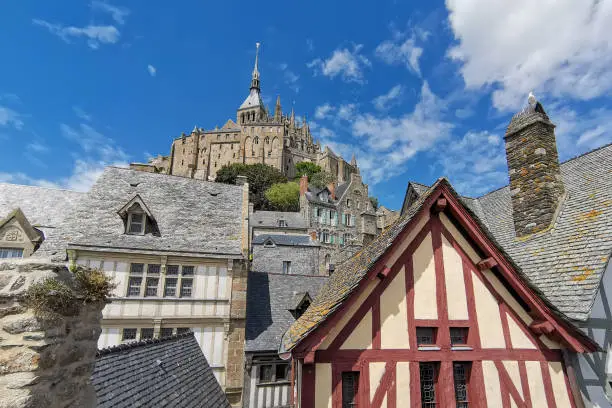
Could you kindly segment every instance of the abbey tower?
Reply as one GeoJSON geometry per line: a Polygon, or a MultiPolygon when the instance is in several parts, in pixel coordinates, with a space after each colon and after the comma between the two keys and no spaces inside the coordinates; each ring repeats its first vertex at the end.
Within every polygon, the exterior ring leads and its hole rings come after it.
{"type": "Polygon", "coordinates": [[[173,141],[169,156],[160,156],[150,160],[148,164],[132,163],[129,167],[143,171],[163,173],[205,180],[214,180],[217,172],[222,166],[234,163],[242,163],[246,164],[263,163],[276,167],[289,178],[294,178],[294,165],[303,161],[314,162],[330,173],[334,175],[339,183],[350,181],[350,173],[360,173],[355,159],[349,163],[326,147],[322,149],[320,143],[314,140],[306,119],[297,121],[293,109],[289,115],[283,114],[279,95],[276,101],[274,112],[270,114],[264,105],[261,97],[260,76],[258,65],[259,42],[248,95],[236,111],[236,120],[228,119],[223,127],[207,130],[196,126],[189,135],[184,133],[173,141]]]}

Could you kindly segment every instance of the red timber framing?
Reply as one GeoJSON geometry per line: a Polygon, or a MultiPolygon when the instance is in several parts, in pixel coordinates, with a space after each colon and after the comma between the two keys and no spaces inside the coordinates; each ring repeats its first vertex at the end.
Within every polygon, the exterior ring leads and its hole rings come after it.
{"type": "MultiPolygon", "coordinates": [[[[591,352],[596,350],[595,344],[554,315],[545,304],[525,283],[461,205],[443,181],[426,200],[422,209],[398,236],[392,245],[379,259],[345,302],[325,321],[302,340],[292,351],[293,357],[304,361],[301,408],[315,408],[315,364],[331,363],[332,408],[342,408],[342,373],[346,371],[359,371],[359,408],[379,408],[386,395],[387,408],[396,408],[396,395],[405,391],[398,390],[397,365],[401,362],[409,362],[411,407],[421,407],[421,396],[419,362],[437,362],[440,370],[436,387],[437,407],[455,407],[455,393],[453,377],[453,362],[465,362],[471,365],[467,386],[470,407],[488,407],[482,361],[492,361],[499,377],[502,408],[510,407],[512,402],[518,407],[533,407],[526,365],[527,361],[540,362],[543,385],[548,407],[557,407],[548,362],[559,362],[565,370],[561,350],[548,348],[540,339],[539,327],[543,327],[551,338],[573,352],[591,352]],[[381,295],[402,270],[404,274],[407,312],[406,349],[381,349],[381,295]],[[437,319],[422,320],[414,318],[414,287],[413,254],[430,232],[432,240],[435,276],[437,319]],[[468,320],[448,320],[447,291],[455,289],[446,287],[442,244],[443,236],[461,257],[466,294],[468,320]],[[490,291],[498,304],[505,348],[482,348],[475,299],[475,278],[490,291]],[[513,296],[518,296],[534,320],[537,330],[530,329],[485,276],[486,270],[492,270],[513,296]],[[369,311],[372,312],[371,348],[363,350],[341,349],[342,345],[369,311]],[[480,252],[482,260],[476,265],[440,220],[441,212],[455,222],[473,248],[480,252]],[[388,265],[393,250],[427,214],[429,219],[393,265],[388,265]],[[416,339],[416,327],[434,327],[437,331],[434,348],[420,349],[416,339]],[[521,350],[513,347],[509,322],[513,322],[536,347],[521,350]],[[318,349],[332,329],[354,305],[357,310],[324,351],[318,349]],[[460,350],[452,348],[449,329],[454,327],[468,328],[467,345],[460,350]],[[385,369],[375,391],[370,389],[370,363],[385,363],[385,369]],[[518,365],[521,393],[502,361],[513,361],[518,365]],[[359,293],[372,281],[377,282],[370,295],[359,305],[355,304],[359,293]]],[[[570,389],[567,385],[571,406],[575,408],[570,389]]]]}

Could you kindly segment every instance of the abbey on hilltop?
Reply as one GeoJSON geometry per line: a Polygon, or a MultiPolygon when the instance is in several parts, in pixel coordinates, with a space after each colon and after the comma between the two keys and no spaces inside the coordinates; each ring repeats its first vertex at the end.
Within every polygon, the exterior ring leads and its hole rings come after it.
{"type": "Polygon", "coordinates": [[[280,95],[277,99],[273,115],[269,113],[261,98],[260,75],[258,68],[258,57],[259,43],[257,43],[256,57],[251,81],[249,94],[237,110],[236,120],[228,119],[223,127],[205,130],[196,126],[189,135],[184,133],[173,141],[169,156],[159,156],[150,160],[148,164],[132,163],[131,167],[137,170],[169,174],[204,180],[214,180],[217,172],[222,166],[234,163],[242,163],[246,164],[263,163],[276,167],[289,178],[295,177],[295,164],[303,161],[314,162],[333,175],[339,183],[350,181],[350,174],[359,172],[355,158],[349,163],[326,147],[322,149],[320,143],[314,140],[306,119],[297,121],[293,109],[289,115],[282,113],[280,95]]]}

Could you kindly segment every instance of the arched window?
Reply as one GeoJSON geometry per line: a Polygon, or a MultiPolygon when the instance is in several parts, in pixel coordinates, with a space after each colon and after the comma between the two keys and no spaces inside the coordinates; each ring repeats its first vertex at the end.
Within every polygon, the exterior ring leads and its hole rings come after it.
{"type": "Polygon", "coordinates": [[[259,142],[259,137],[257,136],[255,136],[254,140],[255,144],[258,144],[259,142]]]}
{"type": "Polygon", "coordinates": [[[269,137],[266,137],[265,139],[265,143],[268,144],[269,144],[270,140],[269,137]]]}

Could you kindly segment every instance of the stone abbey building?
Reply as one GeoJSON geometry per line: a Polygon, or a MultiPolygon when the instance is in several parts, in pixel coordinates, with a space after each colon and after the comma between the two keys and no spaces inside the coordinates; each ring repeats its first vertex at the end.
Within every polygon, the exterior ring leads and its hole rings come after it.
{"type": "Polygon", "coordinates": [[[293,109],[289,115],[283,114],[279,95],[276,101],[274,113],[270,114],[264,105],[261,97],[260,76],[258,69],[258,53],[256,55],[249,94],[237,110],[235,121],[229,118],[223,127],[206,130],[196,126],[189,135],[183,134],[172,142],[170,156],[159,156],[151,160],[148,164],[134,163],[130,166],[138,170],[169,174],[204,180],[214,180],[217,172],[222,166],[234,163],[254,164],[261,163],[273,166],[290,178],[295,177],[295,164],[303,161],[314,162],[333,175],[341,183],[350,180],[350,174],[359,172],[355,161],[349,163],[326,147],[323,150],[319,142],[315,141],[305,118],[297,121],[293,109]]]}

